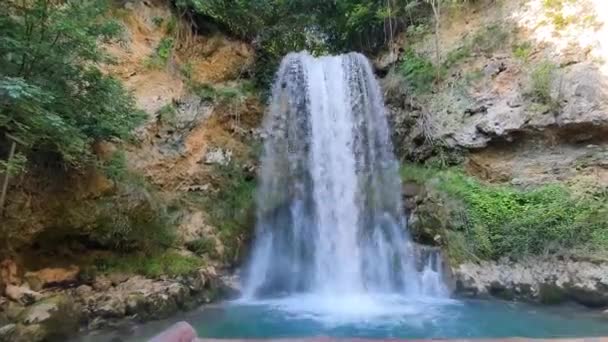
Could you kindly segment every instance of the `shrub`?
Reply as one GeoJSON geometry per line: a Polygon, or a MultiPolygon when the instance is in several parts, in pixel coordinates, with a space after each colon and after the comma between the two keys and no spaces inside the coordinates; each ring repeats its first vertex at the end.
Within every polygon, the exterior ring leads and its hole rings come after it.
{"type": "Polygon", "coordinates": [[[161,39],[161,40],[155,50],[154,54],[148,58],[145,62],[146,67],[151,68],[160,68],[165,67],[171,55],[173,48],[174,41],[173,38],[165,37],[161,39]]]}
{"type": "Polygon", "coordinates": [[[528,61],[530,55],[532,51],[532,46],[530,42],[522,42],[524,43],[515,44],[512,46],[512,50],[513,54],[516,58],[521,60],[525,62],[528,61]]]}
{"type": "Polygon", "coordinates": [[[531,84],[529,93],[533,100],[546,105],[553,105],[556,101],[552,95],[552,88],[556,73],[557,67],[552,63],[548,61],[544,61],[534,67],[530,75],[531,84]]]}
{"type": "Polygon", "coordinates": [[[429,92],[432,88],[435,79],[437,75],[437,69],[429,59],[420,55],[413,50],[411,48],[405,52],[404,58],[400,68],[401,73],[406,80],[411,89],[416,93],[422,93],[429,92]]]}
{"type": "MultiPolygon", "coordinates": [[[[496,259],[503,256],[518,257],[526,255],[577,249],[591,251],[605,251],[608,247],[608,223],[605,219],[608,208],[607,196],[574,196],[572,190],[560,185],[547,185],[528,190],[522,190],[511,186],[495,185],[487,185],[455,169],[439,170],[411,166],[403,167],[402,174],[404,178],[427,184],[442,197],[444,201],[454,207],[451,212],[452,231],[447,239],[461,234],[466,242],[464,247],[460,237],[452,247],[462,249],[453,253],[481,259],[496,259]]],[[[449,245],[455,240],[448,240],[449,245]]]]}

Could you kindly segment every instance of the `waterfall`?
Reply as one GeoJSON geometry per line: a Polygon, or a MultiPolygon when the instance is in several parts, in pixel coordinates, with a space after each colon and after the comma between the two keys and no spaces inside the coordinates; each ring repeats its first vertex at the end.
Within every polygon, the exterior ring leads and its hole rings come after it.
{"type": "Polygon", "coordinates": [[[363,55],[354,53],[316,58],[303,52],[289,54],[283,59],[272,89],[272,98],[264,123],[265,144],[260,168],[257,198],[257,229],[251,257],[244,279],[244,296],[248,298],[306,293],[341,295],[368,293],[395,293],[406,296],[438,296],[446,293],[435,260],[421,270],[417,269],[413,245],[408,235],[401,202],[401,188],[398,165],[394,155],[381,92],[368,61],[363,55]]]}

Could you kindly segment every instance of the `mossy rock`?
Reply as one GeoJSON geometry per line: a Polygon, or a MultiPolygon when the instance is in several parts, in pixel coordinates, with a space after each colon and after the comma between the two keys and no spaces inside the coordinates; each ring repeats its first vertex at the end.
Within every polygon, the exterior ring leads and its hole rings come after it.
{"type": "Polygon", "coordinates": [[[551,305],[560,304],[566,301],[567,297],[563,289],[558,286],[554,284],[541,284],[539,288],[539,300],[542,304],[551,305]]]}
{"type": "Polygon", "coordinates": [[[48,341],[62,340],[78,331],[80,312],[78,307],[67,295],[57,295],[45,299],[26,308],[19,316],[16,320],[20,323],[17,330],[18,336],[22,336],[32,341],[39,341],[43,340],[48,341]]]}

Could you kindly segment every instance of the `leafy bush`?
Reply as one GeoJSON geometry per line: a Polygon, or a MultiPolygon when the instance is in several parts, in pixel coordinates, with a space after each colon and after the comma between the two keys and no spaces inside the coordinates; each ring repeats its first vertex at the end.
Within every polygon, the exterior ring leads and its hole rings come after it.
{"type": "Polygon", "coordinates": [[[424,93],[430,91],[437,75],[437,69],[429,59],[418,54],[410,48],[405,53],[403,61],[400,67],[400,71],[403,76],[412,90],[417,93],[424,93]]]}
{"type": "Polygon", "coordinates": [[[451,169],[441,171],[433,169],[408,166],[403,168],[402,173],[404,179],[427,184],[453,207],[451,211],[452,232],[448,236],[448,246],[458,234],[463,235],[465,243],[461,237],[452,247],[462,249],[453,253],[481,259],[496,259],[504,256],[519,257],[529,254],[538,254],[565,250],[582,249],[589,251],[606,251],[608,247],[608,223],[605,219],[608,208],[608,198],[604,196],[592,196],[578,197],[574,196],[571,189],[558,185],[548,185],[529,190],[521,190],[511,186],[487,185],[457,170],[451,169]]]}
{"type": "Polygon", "coordinates": [[[144,119],[144,113],[136,109],[134,99],[117,80],[102,73],[97,67],[97,63],[109,61],[98,45],[98,40],[107,40],[118,35],[121,26],[112,20],[100,20],[108,8],[105,0],[59,2],[47,0],[21,2],[7,1],[0,8],[0,101],[0,132],[10,132],[39,151],[59,152],[64,159],[76,166],[91,156],[89,146],[94,139],[126,138],[134,127],[144,119]]]}

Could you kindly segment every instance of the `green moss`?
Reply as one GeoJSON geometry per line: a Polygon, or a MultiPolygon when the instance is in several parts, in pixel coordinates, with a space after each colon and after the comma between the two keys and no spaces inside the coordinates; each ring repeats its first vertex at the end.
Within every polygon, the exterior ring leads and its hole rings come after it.
{"type": "Polygon", "coordinates": [[[172,276],[186,275],[194,272],[203,265],[203,260],[197,257],[191,256],[184,256],[172,251],[166,251],[159,254],[145,255],[147,254],[133,254],[108,256],[95,260],[95,265],[98,271],[102,273],[108,273],[117,272],[143,275],[149,277],[158,277],[163,275],[172,276]]]}
{"type": "Polygon", "coordinates": [[[536,188],[523,190],[512,186],[485,184],[469,176],[457,169],[448,169],[440,170],[408,165],[402,168],[402,178],[424,183],[447,205],[451,206],[451,229],[454,233],[447,235],[449,245],[457,250],[450,251],[456,259],[496,259],[503,256],[520,257],[524,255],[550,253],[575,249],[602,252],[608,248],[608,222],[602,219],[608,211],[608,198],[604,196],[574,196],[574,190],[559,184],[541,186],[536,188]]]}

